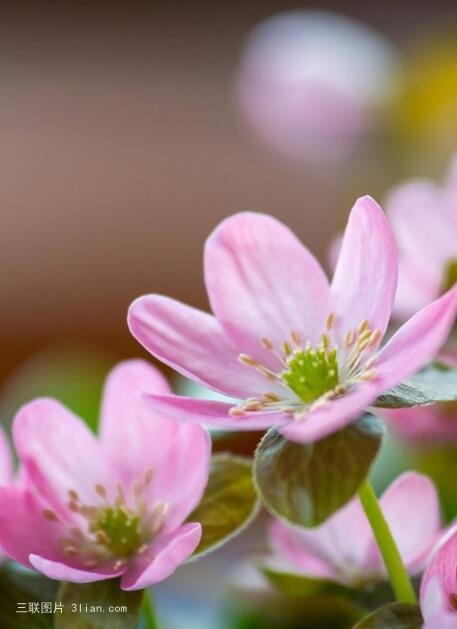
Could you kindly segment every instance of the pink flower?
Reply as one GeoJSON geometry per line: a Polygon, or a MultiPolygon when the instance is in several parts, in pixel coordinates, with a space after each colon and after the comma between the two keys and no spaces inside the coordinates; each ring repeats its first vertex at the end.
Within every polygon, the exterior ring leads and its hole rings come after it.
{"type": "Polygon", "coordinates": [[[453,161],[444,185],[441,187],[428,180],[417,180],[404,183],[393,190],[388,197],[386,208],[397,243],[399,255],[399,282],[394,307],[394,314],[401,319],[405,319],[431,301],[437,298],[443,289],[447,264],[457,260],[457,155],[453,161]]]}
{"type": "MultiPolygon", "coordinates": [[[[427,444],[457,442],[457,402],[445,402],[426,406],[394,409],[386,409],[381,412],[389,421],[389,426],[400,438],[416,442],[422,442],[427,444]]],[[[455,349],[439,355],[440,362],[450,367],[457,367],[457,356],[455,349]]]]}
{"type": "Polygon", "coordinates": [[[379,350],[389,319],[396,286],[397,258],[392,232],[381,209],[369,196],[357,201],[351,213],[334,277],[330,286],[319,263],[288,229],[272,217],[250,213],[237,214],[223,221],[208,239],[205,249],[205,280],[215,317],[160,295],[142,296],[131,305],[128,318],[131,332],[152,354],[184,375],[215,390],[241,400],[228,403],[157,394],[149,395],[155,406],[165,413],[187,420],[237,430],[258,430],[278,425],[285,436],[299,442],[313,441],[341,428],[358,416],[381,394],[424,366],[435,354],[446,338],[454,320],[457,304],[457,290],[453,289],[414,316],[379,350]]]}
{"type": "Polygon", "coordinates": [[[429,629],[455,629],[457,625],[457,530],[455,525],[439,543],[427,568],[422,579],[420,595],[420,602],[422,614],[425,621],[424,628],[429,629]]]}
{"type": "Polygon", "coordinates": [[[102,406],[100,438],[96,438],[81,420],[55,400],[46,398],[34,400],[20,409],[14,421],[13,436],[18,455],[26,474],[24,487],[0,487],[0,545],[13,559],[54,579],[87,583],[120,576],[122,589],[131,590],[143,588],[166,578],[195,551],[201,536],[200,523],[183,523],[199,501],[208,479],[210,451],[209,437],[201,427],[188,425],[162,418],[145,405],[141,393],[146,387],[164,395],[170,389],[160,373],[142,361],[120,363],[110,374],[106,384],[102,406]]]}
{"type": "Polygon", "coordinates": [[[6,436],[2,428],[0,428],[0,487],[11,484],[13,480],[13,464],[11,450],[6,436]]]}
{"type": "Polygon", "coordinates": [[[250,124],[268,143],[281,152],[299,159],[318,160],[331,160],[340,159],[350,153],[359,140],[375,126],[376,114],[387,99],[392,72],[397,60],[395,48],[378,33],[356,20],[333,13],[314,10],[287,11],[273,16],[256,26],[249,38],[243,54],[237,78],[237,95],[240,106],[250,124]]]}
{"type": "MultiPolygon", "coordinates": [[[[270,529],[270,544],[273,554],[269,564],[273,569],[286,570],[311,578],[326,579],[357,587],[372,582],[388,579],[385,567],[369,524],[358,499],[354,499],[316,529],[294,527],[278,520],[273,522],[270,529]]],[[[388,522],[403,560],[410,574],[415,575],[421,572],[441,530],[439,503],[433,483],[426,477],[415,473],[405,473],[393,482],[380,499],[380,505],[388,522]]]]}
{"type": "MultiPolygon", "coordinates": [[[[0,487],[7,486],[13,482],[13,464],[11,450],[6,436],[3,430],[0,427],[0,487]]],[[[0,552],[0,561],[4,560],[4,555],[0,552]]]]}

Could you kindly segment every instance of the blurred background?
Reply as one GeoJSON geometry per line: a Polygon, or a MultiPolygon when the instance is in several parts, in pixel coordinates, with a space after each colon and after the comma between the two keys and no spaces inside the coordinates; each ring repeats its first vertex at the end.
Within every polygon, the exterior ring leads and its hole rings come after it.
{"type": "MultiPolygon", "coordinates": [[[[457,145],[457,7],[451,0],[436,0],[432,3],[351,0],[308,3],[271,1],[168,3],[134,2],[2,2],[0,8],[0,278],[1,282],[0,373],[2,420],[8,423],[20,402],[43,392],[56,395],[95,424],[101,384],[109,366],[121,358],[146,355],[129,334],[125,321],[128,304],[147,291],[164,293],[199,307],[208,307],[201,271],[202,245],[209,232],[223,217],[243,209],[272,213],[287,223],[322,260],[327,262],[329,240],[342,228],[356,196],[370,193],[381,203],[390,187],[411,176],[441,177],[457,145]]],[[[197,581],[191,565],[162,591],[161,606],[171,629],[190,627],[189,609],[197,609],[200,628],[208,612],[208,628],[217,629],[213,608],[221,595],[221,586],[210,594],[212,605],[195,604],[195,597],[208,597],[208,581],[197,581]]],[[[243,556],[246,547],[257,549],[249,537],[237,550],[234,546],[206,563],[213,583],[228,577],[227,556],[243,556]]]]}

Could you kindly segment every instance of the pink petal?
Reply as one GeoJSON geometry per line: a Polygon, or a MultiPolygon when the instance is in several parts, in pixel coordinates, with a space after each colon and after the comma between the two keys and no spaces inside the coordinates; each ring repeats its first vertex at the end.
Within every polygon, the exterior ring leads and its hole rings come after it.
{"type": "Polygon", "coordinates": [[[212,309],[241,352],[247,353],[268,366],[281,367],[273,355],[262,347],[261,337],[268,337],[280,351],[283,342],[288,341],[292,330],[298,331],[304,339],[314,341],[321,332],[328,306],[328,281],[319,263],[288,228],[270,216],[252,213],[240,213],[226,219],[215,229],[206,242],[204,258],[205,279],[212,309]]]}
{"type": "Polygon", "coordinates": [[[367,407],[371,405],[383,390],[374,383],[367,382],[359,385],[351,391],[339,398],[328,401],[322,405],[309,410],[302,419],[293,421],[288,425],[281,428],[281,432],[286,438],[299,443],[305,443],[319,440],[340,429],[361,416],[367,407]]]}
{"type": "Polygon", "coordinates": [[[29,558],[30,564],[37,570],[49,578],[60,581],[65,581],[77,583],[90,583],[113,578],[122,575],[125,571],[125,567],[120,570],[116,570],[107,567],[103,570],[98,568],[92,571],[75,568],[61,562],[51,560],[35,554],[31,554],[29,558]]]}
{"type": "Polygon", "coordinates": [[[251,431],[267,429],[275,425],[283,425],[291,422],[290,415],[274,411],[263,412],[259,411],[246,413],[240,416],[229,414],[230,409],[233,408],[233,404],[222,402],[170,395],[146,395],[145,396],[153,409],[171,417],[178,418],[186,422],[219,428],[225,430],[251,431]]]}
{"type": "MultiPolygon", "coordinates": [[[[425,476],[410,471],[399,476],[389,487],[380,499],[380,504],[391,530],[403,560],[409,572],[414,575],[422,570],[432,548],[436,542],[441,529],[441,523],[439,502],[436,490],[432,482],[425,476]]],[[[373,539],[373,548],[375,543],[373,539]]]]}
{"type": "Polygon", "coordinates": [[[12,481],[13,475],[13,464],[11,448],[8,440],[3,429],[0,427],[0,486],[8,484],[12,481]]]}
{"type": "Polygon", "coordinates": [[[252,368],[242,364],[238,359],[241,349],[234,346],[218,322],[213,316],[160,295],[149,295],[136,299],[130,307],[128,318],[129,327],[134,337],[153,355],[185,376],[200,383],[230,396],[245,398],[271,390],[269,382],[252,368]]]}
{"type": "Polygon", "coordinates": [[[299,527],[293,527],[280,523],[275,524],[272,532],[274,536],[274,546],[284,558],[289,560],[298,569],[304,573],[315,571],[315,576],[326,576],[344,583],[350,583],[352,579],[357,580],[362,576],[369,576],[377,571],[377,566],[369,556],[371,541],[371,531],[359,501],[354,499],[337,512],[321,525],[312,529],[306,529],[299,527]]]}
{"type": "Polygon", "coordinates": [[[385,389],[391,388],[426,365],[437,353],[446,340],[454,324],[457,308],[457,284],[441,297],[421,310],[399,329],[380,352],[373,366],[377,376],[385,389]]]}
{"type": "Polygon", "coordinates": [[[434,613],[451,610],[448,600],[449,595],[457,592],[457,530],[455,527],[442,537],[443,539],[435,550],[431,559],[423,576],[421,584],[420,596],[421,608],[425,619],[434,613]]]}
{"type": "Polygon", "coordinates": [[[396,288],[397,274],[397,257],[395,244],[392,232],[384,213],[374,200],[366,196],[357,200],[351,212],[344,236],[339,257],[331,287],[331,310],[336,314],[336,327],[341,341],[349,330],[356,330],[362,321],[367,320],[371,329],[378,329],[384,334],[388,324],[396,288]]]}
{"type": "Polygon", "coordinates": [[[106,480],[112,482],[112,471],[103,459],[100,445],[87,427],[84,422],[55,400],[46,398],[37,399],[22,407],[16,415],[13,426],[13,437],[18,454],[27,476],[36,486],[60,515],[68,502],[68,490],[76,490],[83,501],[90,504],[101,500],[95,491],[95,483],[106,484],[106,480]]]}
{"type": "Polygon", "coordinates": [[[382,415],[389,421],[389,427],[402,439],[417,443],[422,442],[428,446],[433,443],[439,444],[457,442],[457,413],[446,412],[444,404],[435,404],[434,405],[397,409],[382,409],[382,415]]]}
{"type": "Polygon", "coordinates": [[[121,589],[126,590],[134,590],[146,588],[167,578],[176,570],[178,566],[191,556],[196,549],[200,541],[202,533],[201,525],[197,523],[187,523],[171,533],[159,535],[150,547],[152,560],[145,557],[138,558],[136,562],[121,578],[121,589]]]}
{"type": "MultiPolygon", "coordinates": [[[[328,559],[323,560],[320,555],[322,553],[317,553],[311,544],[306,544],[306,533],[304,529],[293,528],[278,520],[272,523],[269,532],[270,545],[274,553],[274,556],[281,560],[281,565],[283,560],[290,566],[292,570],[297,570],[302,574],[310,577],[337,580],[337,574],[328,559]],[[305,539],[302,539],[303,532],[305,539]]],[[[310,535],[316,534],[316,531],[310,531],[310,535]]]]}
{"type": "Polygon", "coordinates": [[[448,258],[455,256],[457,232],[457,224],[442,189],[430,182],[417,180],[402,185],[394,189],[388,198],[387,211],[398,245],[400,255],[418,274],[422,278],[421,283],[426,287],[434,287],[433,298],[438,295],[443,275],[443,267],[448,258]]]}
{"type": "Polygon", "coordinates": [[[48,505],[32,494],[29,490],[16,487],[0,487],[0,546],[5,553],[21,564],[30,567],[29,555],[35,553],[42,554],[54,559],[59,559],[59,539],[68,536],[68,529],[59,522],[51,521],[45,517],[43,511],[48,505]]]}
{"type": "Polygon", "coordinates": [[[103,400],[101,439],[104,448],[113,461],[113,467],[125,488],[133,487],[134,483],[143,480],[147,471],[152,470],[153,478],[146,492],[151,501],[166,502],[170,505],[165,529],[174,528],[180,524],[199,502],[208,480],[211,446],[209,435],[201,426],[184,424],[158,415],[158,408],[144,400],[144,391],[169,393],[169,387],[159,371],[143,361],[128,361],[117,366],[108,377],[103,400]]]}

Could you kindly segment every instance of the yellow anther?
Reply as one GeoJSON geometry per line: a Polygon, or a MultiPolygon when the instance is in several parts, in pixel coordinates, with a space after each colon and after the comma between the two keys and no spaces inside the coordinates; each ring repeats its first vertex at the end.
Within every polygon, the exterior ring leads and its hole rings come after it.
{"type": "Polygon", "coordinates": [[[329,330],[334,326],[335,320],[335,314],[333,313],[329,313],[326,318],[325,321],[325,326],[327,330],[329,330]]]}

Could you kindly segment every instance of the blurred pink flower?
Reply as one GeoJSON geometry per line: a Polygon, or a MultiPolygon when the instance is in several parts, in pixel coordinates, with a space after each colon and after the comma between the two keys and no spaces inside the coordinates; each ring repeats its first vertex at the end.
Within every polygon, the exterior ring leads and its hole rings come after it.
{"type": "Polygon", "coordinates": [[[331,286],[318,262],[288,229],[272,217],[250,213],[237,214],[223,221],[208,239],[205,249],[205,280],[215,317],[160,295],[142,296],[131,305],[128,319],[131,332],[152,354],[184,375],[227,395],[243,399],[228,403],[157,394],[148,395],[154,406],[165,413],[190,421],[238,430],[258,430],[278,425],[285,436],[299,442],[313,441],[341,428],[361,414],[378,396],[424,366],[444,343],[454,320],[457,304],[457,288],[450,291],[409,320],[381,350],[377,351],[387,327],[396,286],[397,258],[392,232],[381,209],[369,196],[356,201],[349,219],[339,259],[331,286]]]}
{"type": "Polygon", "coordinates": [[[442,291],[445,279],[446,267],[449,263],[457,261],[457,156],[455,156],[443,186],[439,186],[428,180],[418,180],[407,182],[393,189],[388,197],[386,207],[398,247],[399,278],[393,313],[400,319],[405,319],[431,301],[437,298],[442,291]]]}
{"type": "MultiPolygon", "coordinates": [[[[2,428],[0,428],[0,487],[9,486],[13,481],[13,463],[11,449],[6,436],[2,428]]],[[[4,560],[4,554],[0,552],[0,561],[4,560]]]]}
{"type": "Polygon", "coordinates": [[[422,614],[425,622],[424,629],[455,629],[457,625],[457,530],[455,525],[443,538],[439,543],[428,565],[421,582],[420,601],[422,614]]]}
{"type": "MultiPolygon", "coordinates": [[[[419,407],[392,409],[386,409],[382,411],[383,416],[389,420],[389,425],[398,437],[412,442],[422,442],[429,445],[433,443],[457,443],[457,402],[447,402],[419,407]]],[[[452,354],[448,353],[439,355],[440,362],[453,367],[457,366],[457,357],[454,350],[452,354]]]]}
{"type": "Polygon", "coordinates": [[[107,381],[103,400],[99,441],[83,422],[55,400],[45,398],[34,400],[20,409],[14,421],[13,437],[20,461],[26,472],[24,487],[0,487],[0,545],[13,559],[54,579],[77,582],[88,582],[120,576],[122,590],[141,589],[166,578],[197,548],[201,535],[201,524],[183,523],[200,499],[208,478],[210,451],[209,437],[201,427],[188,425],[161,418],[145,405],[140,392],[146,389],[168,394],[169,387],[158,371],[140,360],[121,363],[112,371],[107,381]]]}
{"type": "Polygon", "coordinates": [[[0,428],[0,487],[11,484],[13,480],[13,463],[11,449],[7,438],[2,428],[0,428]]]}
{"type": "MultiPolygon", "coordinates": [[[[271,568],[296,573],[310,578],[327,579],[355,587],[387,579],[387,574],[372,531],[357,497],[350,502],[319,527],[312,529],[292,526],[276,519],[272,524],[269,536],[272,555],[267,564],[271,568]]],[[[380,498],[380,503],[408,572],[412,575],[420,574],[441,531],[441,524],[438,498],[433,483],[424,475],[408,472],[396,479],[380,498]]]]}
{"type": "Polygon", "coordinates": [[[348,153],[364,133],[374,126],[375,114],[388,97],[393,70],[397,61],[397,55],[393,45],[375,31],[357,20],[325,11],[301,10],[278,14],[259,24],[248,38],[237,76],[236,93],[241,109],[252,126],[267,142],[285,154],[314,161],[339,159],[348,153]]]}

